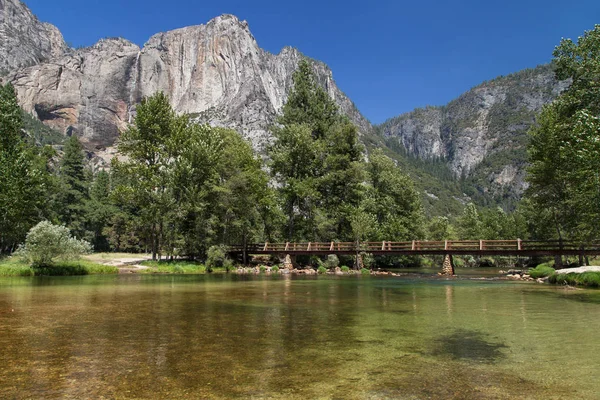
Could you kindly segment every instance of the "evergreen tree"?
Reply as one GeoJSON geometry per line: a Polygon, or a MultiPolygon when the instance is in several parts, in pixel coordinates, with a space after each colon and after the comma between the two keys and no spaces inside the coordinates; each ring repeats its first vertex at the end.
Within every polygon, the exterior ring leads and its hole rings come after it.
{"type": "Polygon", "coordinates": [[[117,212],[116,208],[112,205],[111,199],[110,176],[108,172],[104,171],[99,171],[96,175],[90,189],[90,197],[85,207],[87,228],[92,234],[92,238],[91,243],[96,251],[106,251],[110,250],[110,246],[108,238],[105,233],[105,229],[108,225],[111,218],[117,212]]]}
{"type": "Polygon", "coordinates": [[[337,106],[324,89],[317,84],[311,65],[308,61],[302,60],[293,76],[294,84],[277,126],[273,128],[275,142],[270,151],[272,173],[280,185],[279,194],[282,201],[282,208],[288,219],[283,230],[288,240],[319,240],[348,239],[352,237],[349,215],[351,210],[359,205],[362,198],[361,194],[363,177],[362,154],[362,147],[359,143],[356,127],[340,114],[337,106]]]}
{"type": "Polygon", "coordinates": [[[483,229],[482,220],[477,208],[473,203],[468,203],[465,207],[463,214],[457,221],[459,234],[459,238],[462,240],[479,240],[483,239],[483,229]]]}
{"type": "Polygon", "coordinates": [[[59,215],[61,222],[67,226],[76,237],[81,238],[86,237],[86,203],[89,199],[88,186],[88,181],[86,177],[83,148],[78,138],[74,135],[68,139],[64,149],[64,154],[61,160],[59,172],[61,186],[61,190],[58,197],[59,215]]]}
{"type": "Polygon", "coordinates": [[[455,239],[456,235],[454,229],[454,228],[447,217],[438,217],[433,218],[429,221],[427,238],[430,240],[437,241],[450,240],[455,239]]]}
{"type": "Polygon", "coordinates": [[[34,148],[28,146],[22,137],[22,113],[13,87],[8,84],[0,87],[0,253],[13,251],[18,243],[23,241],[28,230],[43,218],[46,199],[47,176],[45,168],[44,159],[38,155],[34,148]]]}

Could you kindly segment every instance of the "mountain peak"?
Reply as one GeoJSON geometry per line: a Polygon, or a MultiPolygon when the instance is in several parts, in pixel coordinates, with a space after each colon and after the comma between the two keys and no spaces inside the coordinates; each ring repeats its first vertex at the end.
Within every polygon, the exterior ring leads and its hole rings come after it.
{"type": "Polygon", "coordinates": [[[19,0],[0,0],[0,73],[3,71],[7,72],[20,68],[37,64],[62,55],[68,48],[61,33],[54,25],[40,22],[23,2],[19,0]]]}

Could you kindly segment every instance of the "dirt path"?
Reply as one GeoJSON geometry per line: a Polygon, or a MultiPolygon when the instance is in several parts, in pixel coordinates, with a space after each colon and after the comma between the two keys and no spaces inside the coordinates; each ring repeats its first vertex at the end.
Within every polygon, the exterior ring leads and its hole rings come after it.
{"type": "Polygon", "coordinates": [[[86,257],[91,261],[105,265],[114,266],[119,269],[119,274],[134,273],[151,268],[140,264],[151,259],[151,255],[131,255],[125,254],[121,257],[110,254],[104,255],[100,254],[98,255],[93,255],[86,257]]]}

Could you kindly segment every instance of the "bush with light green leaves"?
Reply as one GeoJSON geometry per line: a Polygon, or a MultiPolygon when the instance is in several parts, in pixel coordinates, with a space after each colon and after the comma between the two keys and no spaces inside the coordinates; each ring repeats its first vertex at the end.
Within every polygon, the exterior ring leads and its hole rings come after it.
{"type": "Polygon", "coordinates": [[[72,236],[68,228],[64,226],[54,225],[48,221],[43,221],[31,228],[26,237],[25,243],[18,248],[17,255],[35,267],[42,267],[51,266],[57,260],[73,260],[92,251],[92,247],[90,243],[84,240],[79,240],[72,236]]]}

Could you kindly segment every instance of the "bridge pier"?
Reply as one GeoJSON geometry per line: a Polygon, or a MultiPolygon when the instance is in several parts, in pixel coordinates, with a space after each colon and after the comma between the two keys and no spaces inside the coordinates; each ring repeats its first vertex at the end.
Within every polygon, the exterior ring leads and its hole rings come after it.
{"type": "Polygon", "coordinates": [[[360,270],[365,267],[364,266],[363,258],[361,253],[357,253],[355,257],[355,268],[356,270],[360,270]]]}
{"type": "Polygon", "coordinates": [[[442,275],[452,276],[455,275],[455,271],[454,266],[453,259],[451,254],[446,254],[444,259],[442,271],[442,275]]]}
{"type": "Polygon", "coordinates": [[[284,260],[283,264],[284,268],[289,270],[293,270],[297,264],[296,261],[296,257],[295,255],[293,256],[289,254],[286,254],[284,260]]]}

